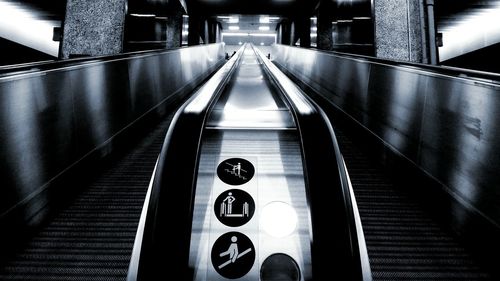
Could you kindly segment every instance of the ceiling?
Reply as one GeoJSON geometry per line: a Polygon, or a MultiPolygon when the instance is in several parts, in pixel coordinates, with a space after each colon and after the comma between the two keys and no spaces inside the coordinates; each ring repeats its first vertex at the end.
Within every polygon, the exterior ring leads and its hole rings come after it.
{"type": "MultiPolygon", "coordinates": [[[[237,16],[239,21],[238,25],[241,32],[248,30],[260,32],[273,32],[276,27],[276,22],[272,21],[267,24],[270,30],[260,30],[259,15],[268,15],[284,17],[292,17],[298,14],[302,16],[312,16],[321,0],[127,0],[129,13],[146,13],[161,16],[168,15],[170,11],[184,7],[190,15],[202,15],[214,17],[219,16],[237,16]]],[[[446,46],[455,45],[449,30],[456,29],[457,39],[462,47],[464,37],[470,37],[472,41],[477,41],[473,35],[467,36],[462,36],[464,33],[455,27],[468,26],[469,31],[473,29],[472,33],[476,33],[489,40],[487,44],[497,43],[500,39],[500,30],[495,26],[500,26],[496,19],[500,19],[500,0],[435,0],[435,13],[438,31],[444,34],[443,38],[446,46]],[[490,18],[495,22],[488,24],[474,24],[473,19],[484,18],[486,14],[492,14],[491,10],[496,13],[490,18]]],[[[66,7],[66,0],[0,0],[0,2],[29,12],[34,20],[51,22],[63,20],[66,7]]],[[[324,0],[332,5],[332,12],[338,19],[353,13],[361,6],[356,5],[374,0],[324,0]]],[[[227,19],[219,18],[224,31],[228,31],[231,24],[227,19]]],[[[474,48],[485,46],[474,46],[474,48]]]]}
{"type": "MultiPolygon", "coordinates": [[[[179,2],[188,9],[189,14],[219,15],[236,14],[249,14],[257,15],[261,14],[274,15],[294,15],[296,10],[302,15],[313,12],[320,0],[128,0],[129,9],[140,10],[135,12],[143,12],[156,13],[160,15],[164,13],[174,5],[178,5],[179,2]]],[[[493,7],[499,3],[499,0],[435,0],[435,11],[438,27],[448,26],[454,24],[459,21],[464,12],[468,13],[487,9],[493,7]]],[[[37,16],[46,19],[52,19],[61,20],[64,14],[66,5],[66,0],[52,0],[48,1],[34,0],[0,0],[4,2],[16,3],[38,11],[37,16]]],[[[335,8],[342,9],[342,1],[336,0],[330,0],[337,3],[335,8]]],[[[350,1],[356,3],[356,1],[350,1]]]]}
{"type": "Polygon", "coordinates": [[[226,14],[275,14],[292,16],[296,13],[305,14],[312,13],[320,0],[128,0],[128,8],[135,13],[151,13],[159,15],[168,14],[168,10],[171,10],[174,5],[181,5],[187,9],[188,14],[204,15],[207,16],[226,14]]]}
{"type": "Polygon", "coordinates": [[[210,15],[223,14],[263,14],[286,15],[291,16],[298,13],[302,15],[312,13],[319,2],[319,0],[184,0],[186,4],[189,13],[210,15]]]}

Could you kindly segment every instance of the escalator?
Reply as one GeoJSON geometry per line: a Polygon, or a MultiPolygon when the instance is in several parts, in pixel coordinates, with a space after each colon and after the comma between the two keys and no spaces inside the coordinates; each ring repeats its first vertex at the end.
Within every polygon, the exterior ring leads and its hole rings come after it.
{"type": "Polygon", "coordinates": [[[346,170],[330,124],[324,112],[311,101],[258,50],[247,44],[240,49],[230,61],[177,112],[167,136],[152,179],[141,217],[127,280],[144,280],[167,279],[172,276],[182,280],[325,280],[335,277],[344,280],[372,280],[358,213],[346,170]]]}
{"type": "Polygon", "coordinates": [[[92,182],[68,207],[58,214],[20,251],[0,269],[0,280],[168,280],[174,276],[178,280],[333,280],[487,280],[491,280],[455,238],[442,229],[422,207],[385,175],[381,167],[369,160],[365,153],[340,126],[333,129],[324,111],[307,97],[256,49],[247,44],[184,104],[129,153],[92,182]],[[349,172],[344,168],[344,158],[349,172]]]}
{"type": "Polygon", "coordinates": [[[0,269],[0,280],[124,280],[126,276],[138,221],[151,174],[172,116],[169,116],[158,125],[143,139],[90,183],[78,197],[56,216],[44,227],[19,251],[5,264],[0,269]]]}
{"type": "Polygon", "coordinates": [[[391,179],[382,166],[369,157],[356,141],[351,138],[344,128],[337,126],[335,130],[343,156],[348,167],[357,201],[365,235],[373,278],[375,280],[493,280],[490,276],[468,252],[457,238],[441,226],[426,209],[400,186],[391,179]]]}
{"type": "Polygon", "coordinates": [[[172,118],[172,107],[185,100],[194,89],[217,70],[225,61],[222,43],[194,47],[122,54],[110,56],[73,59],[54,62],[44,62],[0,68],[0,92],[2,109],[0,119],[0,163],[1,184],[0,195],[0,280],[125,280],[136,230],[150,177],[172,118]],[[166,118],[159,126],[154,125],[166,118]],[[143,136],[153,130],[148,136],[143,136]]]}

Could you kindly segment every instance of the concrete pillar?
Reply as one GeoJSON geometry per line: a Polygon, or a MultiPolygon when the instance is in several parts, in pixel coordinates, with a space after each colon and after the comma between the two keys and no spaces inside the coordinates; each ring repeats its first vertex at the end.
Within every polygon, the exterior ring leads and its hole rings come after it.
{"type": "Polygon", "coordinates": [[[217,43],[222,42],[222,26],[220,22],[217,23],[216,34],[216,41],[217,43]]]}
{"type": "Polygon", "coordinates": [[[221,27],[220,23],[215,20],[212,19],[207,21],[208,29],[208,43],[216,43],[221,41],[221,35],[220,33],[221,27]]]}
{"type": "Polygon", "coordinates": [[[373,0],[374,5],[375,35],[375,53],[376,57],[406,61],[417,62],[427,62],[425,35],[425,24],[423,15],[426,11],[423,11],[423,0],[409,1],[411,0],[373,0]]]}
{"type": "Polygon", "coordinates": [[[280,24],[278,23],[276,27],[276,35],[277,33],[276,39],[276,43],[281,44],[282,38],[282,29],[280,24]]]}
{"type": "Polygon", "coordinates": [[[296,34],[296,26],[295,22],[292,21],[290,24],[290,45],[294,46],[295,44],[298,40],[299,39],[296,34]]]}
{"type": "Polygon", "coordinates": [[[208,44],[209,42],[209,27],[208,20],[204,19],[203,18],[201,29],[202,27],[201,33],[201,37],[203,44],[208,44]]]}
{"type": "Polygon", "coordinates": [[[324,50],[332,50],[333,48],[332,24],[333,18],[333,9],[332,5],[330,1],[321,1],[318,9],[317,20],[317,48],[324,50]]]}
{"type": "Polygon", "coordinates": [[[285,19],[286,20],[282,20],[278,25],[278,34],[279,39],[278,43],[281,44],[286,45],[290,45],[291,43],[291,25],[290,21],[285,19]]]}
{"type": "Polygon", "coordinates": [[[300,17],[296,19],[295,20],[295,36],[294,38],[296,39],[294,43],[299,40],[300,40],[300,46],[303,47],[309,48],[311,45],[311,22],[310,17],[300,17]]]}
{"type": "Polygon", "coordinates": [[[202,37],[201,39],[202,33],[202,27],[204,24],[204,22],[201,16],[197,15],[189,15],[188,39],[188,44],[189,46],[194,45],[199,45],[202,41],[202,37]]]}
{"type": "Polygon", "coordinates": [[[170,49],[171,48],[175,48],[180,47],[182,43],[183,14],[180,10],[173,13],[167,17],[166,24],[166,48],[170,49]]]}
{"type": "Polygon", "coordinates": [[[92,56],[117,54],[123,52],[123,39],[127,0],[67,0],[65,21],[64,19],[62,45],[60,54],[62,58],[68,58],[72,56],[88,55],[92,56]]]}
{"type": "Polygon", "coordinates": [[[154,32],[153,41],[161,42],[165,42],[167,37],[167,22],[168,18],[162,17],[156,17],[154,21],[154,32]]]}

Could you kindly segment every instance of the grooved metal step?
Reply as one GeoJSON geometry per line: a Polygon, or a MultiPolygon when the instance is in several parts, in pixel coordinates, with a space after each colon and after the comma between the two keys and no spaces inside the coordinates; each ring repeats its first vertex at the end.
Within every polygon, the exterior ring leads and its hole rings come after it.
{"type": "Polygon", "coordinates": [[[456,280],[490,280],[489,275],[481,269],[454,237],[445,231],[424,211],[420,205],[391,181],[384,173],[382,168],[372,162],[341,128],[336,128],[335,132],[350,175],[359,210],[365,236],[374,281],[411,280],[417,281],[456,280]]]}
{"type": "Polygon", "coordinates": [[[149,182],[167,130],[173,115],[163,121],[133,149],[95,180],[75,199],[73,203],[63,210],[29,242],[25,248],[20,251],[6,264],[0,268],[0,280],[34,280],[38,281],[53,280],[77,281],[84,280],[125,280],[140,215],[149,182]]]}

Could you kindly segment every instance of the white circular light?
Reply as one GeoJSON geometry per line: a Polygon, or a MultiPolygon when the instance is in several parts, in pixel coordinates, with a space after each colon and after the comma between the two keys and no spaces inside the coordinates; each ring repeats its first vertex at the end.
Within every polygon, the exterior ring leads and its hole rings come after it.
{"type": "Polygon", "coordinates": [[[289,235],[295,231],[298,222],[296,211],[288,204],[283,202],[279,202],[275,201],[277,202],[272,202],[263,207],[260,217],[261,229],[262,229],[271,236],[279,238],[289,235]]]}

